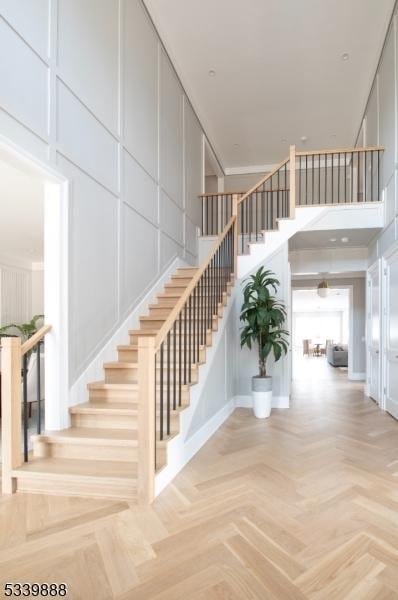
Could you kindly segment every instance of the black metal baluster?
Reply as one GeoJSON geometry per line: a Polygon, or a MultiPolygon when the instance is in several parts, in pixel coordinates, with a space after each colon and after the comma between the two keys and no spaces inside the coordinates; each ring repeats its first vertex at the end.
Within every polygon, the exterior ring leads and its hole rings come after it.
{"type": "Polygon", "coordinates": [[[40,358],[41,354],[40,351],[41,343],[39,342],[36,348],[36,367],[37,371],[36,376],[36,394],[38,410],[37,419],[37,432],[40,436],[41,430],[41,362],[40,358]]]}
{"type": "Polygon", "coordinates": [[[316,156],[312,155],[312,194],[311,203],[312,205],[315,203],[314,182],[315,174],[314,161],[315,157],[316,156]]]}
{"type": "Polygon", "coordinates": [[[332,192],[331,203],[334,204],[334,155],[333,152],[331,156],[332,160],[332,165],[331,180],[332,192]]]}
{"type": "Polygon", "coordinates": [[[154,408],[155,412],[154,427],[154,453],[155,471],[157,467],[157,440],[156,442],[157,434],[157,389],[158,385],[157,370],[157,353],[155,353],[154,362],[154,379],[155,383],[154,396],[154,408]]]}
{"type": "Polygon", "coordinates": [[[308,155],[306,155],[305,159],[305,192],[306,206],[308,203],[308,155]]]}
{"type": "Polygon", "coordinates": [[[24,455],[24,462],[28,462],[28,428],[29,424],[28,419],[28,404],[27,387],[27,383],[28,361],[26,352],[23,356],[23,433],[24,455]]]}
{"type": "Polygon", "coordinates": [[[180,407],[182,403],[182,346],[181,348],[182,340],[181,332],[182,316],[182,311],[180,311],[179,316],[179,334],[178,338],[179,350],[179,396],[178,403],[180,407]]]}
{"type": "Polygon", "coordinates": [[[366,203],[367,199],[367,155],[366,151],[362,154],[364,154],[364,200],[366,203]]]}
{"type": "Polygon", "coordinates": [[[325,204],[327,204],[327,156],[326,152],[324,156],[325,158],[325,204]]]}
{"type": "Polygon", "coordinates": [[[258,211],[258,192],[256,192],[255,195],[256,202],[255,207],[256,205],[255,214],[255,221],[256,237],[256,241],[258,241],[258,223],[257,219],[258,211]]]}
{"type": "Polygon", "coordinates": [[[338,201],[337,199],[339,205],[340,202],[340,157],[341,155],[339,151],[338,156],[338,201]]]}
{"type": "MultiPolygon", "coordinates": [[[[192,306],[191,297],[190,295],[188,302],[188,310],[189,314],[188,315],[189,329],[188,334],[189,346],[189,350],[188,354],[189,358],[188,375],[188,379],[189,383],[191,383],[192,375],[191,371],[192,361],[192,341],[191,320],[191,314],[192,306]]],[[[185,327],[187,327],[187,323],[185,323],[185,327]]]]}
{"type": "Polygon", "coordinates": [[[373,193],[374,195],[373,184],[373,156],[374,154],[372,150],[370,154],[371,156],[371,165],[370,184],[371,196],[370,200],[373,201],[373,193]]]}
{"type": "Polygon", "coordinates": [[[188,384],[187,383],[187,326],[186,328],[187,320],[187,301],[184,306],[184,318],[182,323],[180,323],[180,342],[181,344],[182,338],[184,341],[184,385],[188,384]],[[182,331],[181,327],[183,327],[182,331]]]}
{"type": "Polygon", "coordinates": [[[354,155],[352,151],[351,153],[351,179],[350,183],[351,191],[351,197],[350,195],[351,204],[354,200],[353,199],[353,184],[354,170],[353,172],[354,155]]]}
{"type": "Polygon", "coordinates": [[[170,330],[167,335],[167,412],[166,416],[167,420],[166,425],[167,423],[167,435],[170,436],[170,409],[171,405],[170,401],[171,395],[170,390],[171,380],[170,382],[171,377],[170,368],[170,330]]]}
{"type": "Polygon", "coordinates": [[[347,200],[347,155],[348,154],[344,153],[344,195],[344,201],[346,204],[347,200]]]}
{"type": "Polygon", "coordinates": [[[378,201],[380,201],[381,194],[380,185],[380,152],[378,149],[377,154],[378,158],[377,179],[378,198],[378,201]]]}
{"type": "Polygon", "coordinates": [[[177,407],[177,391],[176,387],[177,381],[177,360],[176,337],[176,321],[174,321],[173,328],[173,410],[175,411],[177,407]]]}
{"type": "Polygon", "coordinates": [[[197,288],[195,287],[191,295],[192,299],[192,363],[194,364],[196,361],[196,327],[195,323],[196,309],[196,292],[197,288]]]}
{"type": "Polygon", "coordinates": [[[358,157],[357,162],[358,166],[357,179],[357,202],[359,202],[360,194],[360,154],[358,151],[357,155],[358,157]]]}
{"type": "Polygon", "coordinates": [[[164,342],[162,342],[160,348],[160,440],[164,440],[164,342]]]}
{"type": "Polygon", "coordinates": [[[303,204],[302,203],[301,199],[302,187],[302,172],[301,174],[302,168],[302,158],[300,154],[299,161],[299,205],[303,204]]]}
{"type": "Polygon", "coordinates": [[[318,204],[320,204],[321,200],[321,166],[320,159],[321,161],[321,156],[319,153],[318,158],[318,204]]]}

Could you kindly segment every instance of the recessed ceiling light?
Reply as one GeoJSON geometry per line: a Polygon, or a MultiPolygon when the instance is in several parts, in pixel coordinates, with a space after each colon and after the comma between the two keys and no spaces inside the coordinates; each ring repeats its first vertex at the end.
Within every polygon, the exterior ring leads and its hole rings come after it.
{"type": "Polygon", "coordinates": [[[337,238],[330,238],[330,242],[336,242],[337,240],[337,238]]]}
{"type": "Polygon", "coordinates": [[[341,240],[342,243],[347,243],[349,240],[349,238],[347,237],[342,237],[341,240]]]}
{"type": "Polygon", "coordinates": [[[214,69],[210,69],[208,72],[208,74],[210,77],[214,77],[216,75],[216,71],[214,69]]]}
{"type": "Polygon", "coordinates": [[[308,140],[307,136],[303,135],[300,139],[302,143],[308,142],[306,141],[308,140]]]}
{"type": "Polygon", "coordinates": [[[287,139],[284,138],[280,141],[283,143],[287,143],[287,139]]]}
{"type": "Polygon", "coordinates": [[[342,60],[344,61],[348,61],[349,59],[349,54],[347,53],[343,53],[341,57],[342,60]]]}
{"type": "Polygon", "coordinates": [[[331,138],[336,138],[337,136],[334,132],[332,135],[331,133],[331,138]]]}
{"type": "Polygon", "coordinates": [[[233,144],[234,149],[235,148],[239,148],[239,144],[238,143],[234,143],[236,144],[233,144]]]}

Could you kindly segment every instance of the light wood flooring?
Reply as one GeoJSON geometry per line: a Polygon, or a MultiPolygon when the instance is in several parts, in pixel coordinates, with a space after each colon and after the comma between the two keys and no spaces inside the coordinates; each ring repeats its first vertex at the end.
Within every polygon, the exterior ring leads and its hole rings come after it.
{"type": "Polygon", "coordinates": [[[398,598],[398,423],[363,395],[363,384],[348,382],[346,373],[327,367],[325,359],[309,359],[299,371],[301,377],[295,382],[294,403],[290,410],[275,410],[267,422],[254,420],[249,410],[239,408],[150,508],[140,509],[123,501],[105,501],[72,497],[20,494],[0,499],[0,581],[45,581],[66,582],[69,586],[68,598],[90,600],[130,599],[194,600],[313,599],[380,600],[398,598]]]}

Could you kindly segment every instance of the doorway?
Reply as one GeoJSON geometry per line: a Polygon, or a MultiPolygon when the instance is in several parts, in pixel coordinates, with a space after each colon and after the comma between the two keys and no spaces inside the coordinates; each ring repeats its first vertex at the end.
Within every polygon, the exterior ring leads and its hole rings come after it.
{"type": "Polygon", "coordinates": [[[351,314],[350,305],[351,291],[349,287],[330,287],[325,297],[320,297],[316,288],[296,288],[292,290],[292,363],[293,381],[303,377],[318,378],[331,378],[335,372],[347,378],[352,360],[351,336],[351,314]]]}
{"type": "MultiPolygon", "coordinates": [[[[65,178],[48,166],[0,136],[0,159],[3,170],[13,177],[14,184],[21,192],[19,202],[11,207],[11,202],[4,201],[8,193],[6,189],[2,189],[2,203],[3,217],[13,229],[11,237],[6,239],[4,252],[10,254],[20,251],[22,257],[31,264],[31,272],[25,279],[25,287],[14,282],[13,293],[23,307],[12,314],[9,307],[2,315],[2,325],[8,325],[12,315],[20,322],[38,314],[43,314],[45,323],[51,325],[52,329],[46,337],[44,353],[44,425],[46,430],[55,430],[64,428],[69,424],[68,404],[69,397],[68,374],[68,208],[68,184],[65,178]],[[24,181],[25,190],[22,194],[23,186],[24,181]]],[[[6,301],[10,308],[10,298],[6,301]]]]}

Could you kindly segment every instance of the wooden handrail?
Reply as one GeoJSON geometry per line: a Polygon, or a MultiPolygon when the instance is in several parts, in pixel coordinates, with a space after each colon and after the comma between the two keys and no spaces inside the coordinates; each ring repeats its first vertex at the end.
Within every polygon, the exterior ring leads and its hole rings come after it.
{"type": "Polygon", "coordinates": [[[238,194],[236,195],[242,195],[246,193],[247,192],[241,191],[236,191],[232,192],[222,192],[206,193],[200,194],[199,197],[218,196],[223,196],[227,195],[230,196],[238,194]]]}
{"type": "MultiPolygon", "coordinates": [[[[219,196],[226,196],[224,195],[232,196],[237,195],[237,196],[246,194],[246,192],[235,192],[231,193],[229,192],[227,193],[220,193],[206,194],[202,194],[199,196],[200,198],[204,197],[219,196]]],[[[274,189],[267,190],[263,190],[264,193],[274,193],[279,192],[290,191],[290,188],[272,188],[274,189]]]]}
{"type": "Polygon", "coordinates": [[[280,162],[274,170],[267,174],[247,192],[238,200],[238,204],[242,203],[242,202],[254,192],[262,185],[268,180],[274,176],[283,166],[289,162],[289,158],[285,158],[281,163],[280,162]]]}
{"type": "Polygon", "coordinates": [[[378,151],[384,151],[386,147],[380,146],[369,146],[371,147],[346,148],[328,149],[313,151],[300,151],[296,152],[296,156],[312,156],[336,154],[346,154],[367,152],[378,151]]]}
{"type": "MultiPolygon", "coordinates": [[[[230,229],[236,221],[236,215],[233,215],[228,222],[219,236],[216,242],[201,267],[197,271],[189,284],[173,309],[160,329],[155,338],[154,346],[156,352],[160,347],[161,343],[163,342],[189,297],[193,291],[221,244],[230,229]]],[[[235,247],[235,252],[238,250],[235,247]]]]}
{"type": "Polygon", "coordinates": [[[31,337],[21,346],[21,356],[24,356],[28,352],[39,342],[44,338],[47,333],[51,330],[52,326],[50,325],[44,325],[31,337]]]}

